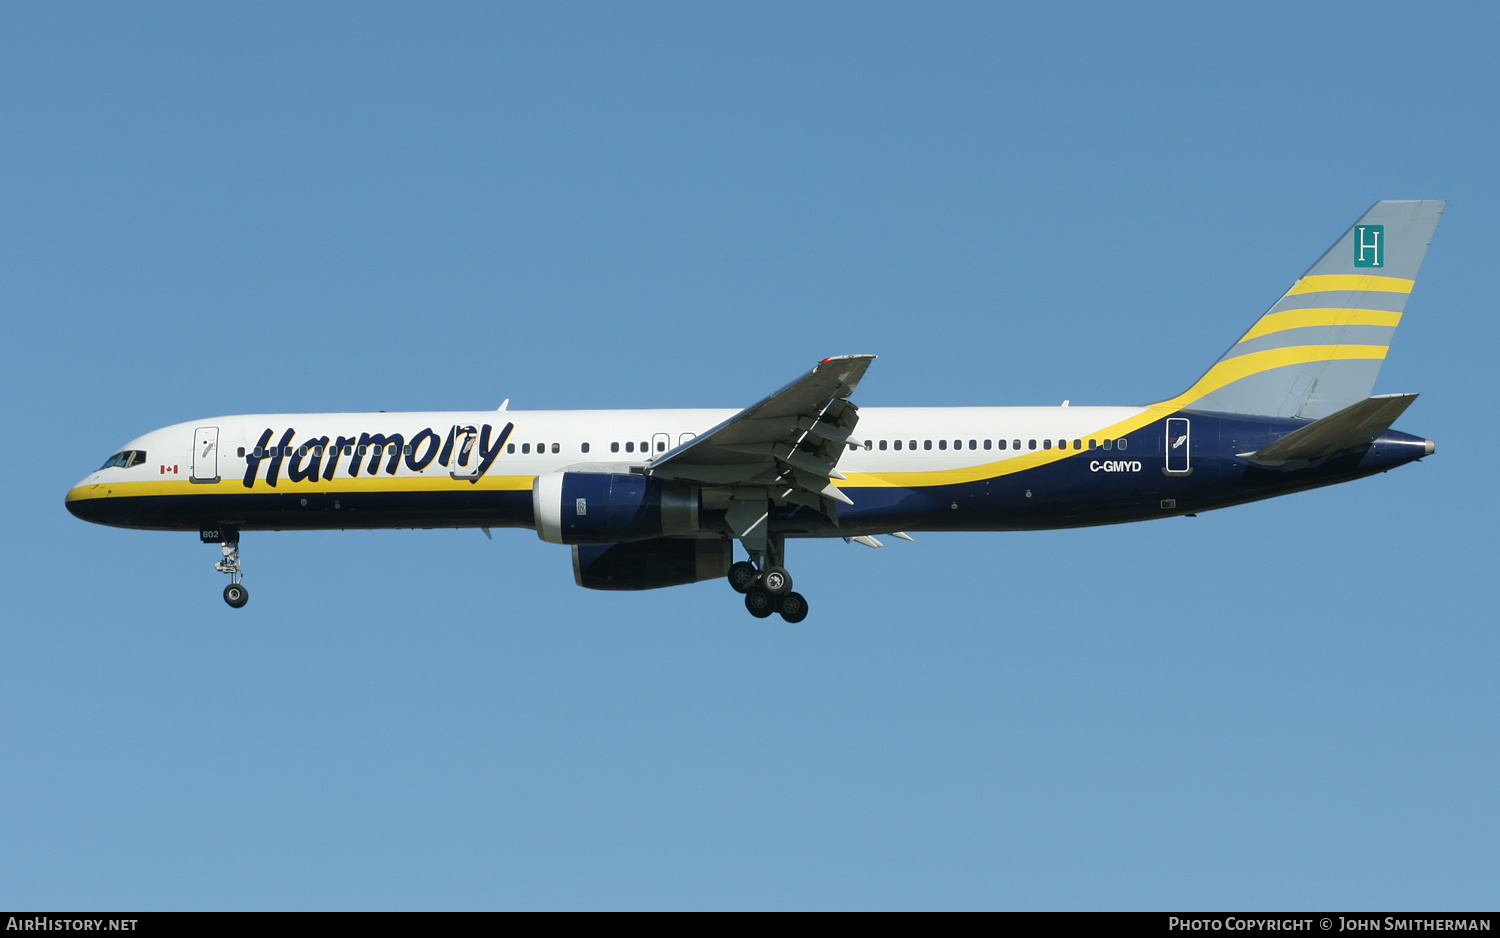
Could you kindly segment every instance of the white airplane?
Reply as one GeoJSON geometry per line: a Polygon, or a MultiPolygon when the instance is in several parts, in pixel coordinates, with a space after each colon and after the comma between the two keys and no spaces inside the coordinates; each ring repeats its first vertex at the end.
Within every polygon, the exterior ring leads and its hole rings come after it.
{"type": "Polygon", "coordinates": [[[128,443],[68,492],[66,507],[85,521],[130,528],[191,531],[222,548],[216,568],[232,577],[223,597],[234,608],[246,604],[238,543],[243,532],[291,529],[532,527],[543,541],[570,546],[576,583],[592,589],[652,589],[725,576],[754,616],[802,621],[809,607],[784,566],[787,539],[838,537],[880,547],[876,535],[919,531],[1030,530],[1111,524],[1205,511],[1368,476],[1434,453],[1434,442],[1389,429],[1416,394],[1370,395],[1445,203],[1438,201],[1378,201],[1195,384],[1169,400],[1137,406],[858,408],[851,400],[875,355],[825,358],[805,375],[745,410],[621,410],[494,412],[247,415],[199,420],[158,429],[128,443]],[[748,558],[734,562],[735,540],[748,558]]]}

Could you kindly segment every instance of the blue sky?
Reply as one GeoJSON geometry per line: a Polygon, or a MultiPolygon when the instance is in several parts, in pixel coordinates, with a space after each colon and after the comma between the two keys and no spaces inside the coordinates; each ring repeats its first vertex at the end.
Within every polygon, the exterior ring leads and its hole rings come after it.
{"type": "Polygon", "coordinates": [[[0,353],[11,444],[0,471],[13,498],[0,533],[0,804],[0,906],[55,909],[562,908],[1484,909],[1497,904],[1497,695],[1494,296],[1496,12],[1483,4],[1171,5],[252,5],[13,5],[0,7],[0,353]],[[1385,197],[1451,200],[1376,391],[1423,393],[1398,426],[1439,442],[1435,458],[1357,483],[1186,519],[1067,532],[925,536],[876,551],[838,541],[795,544],[789,563],[813,611],[803,626],[752,620],[723,582],[629,595],[576,589],[566,551],[518,530],[260,534],[243,541],[251,605],[233,612],[196,536],[88,527],[62,509],[66,489],[132,437],[161,425],[230,413],[515,408],[746,406],[829,354],[879,353],[858,395],[861,405],[1144,403],[1182,390],[1372,202],[1385,197]]]}

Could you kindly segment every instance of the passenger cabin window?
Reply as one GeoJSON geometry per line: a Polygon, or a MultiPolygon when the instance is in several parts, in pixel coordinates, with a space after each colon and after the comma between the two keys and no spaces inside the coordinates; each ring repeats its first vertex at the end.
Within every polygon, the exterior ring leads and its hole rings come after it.
{"type": "Polygon", "coordinates": [[[864,450],[868,451],[872,450],[873,446],[873,441],[867,439],[864,442],[864,450]]]}
{"type": "Polygon", "coordinates": [[[633,441],[626,441],[625,448],[627,453],[634,453],[634,445],[633,441]]]}
{"type": "Polygon", "coordinates": [[[898,451],[902,450],[902,441],[898,439],[894,441],[894,450],[898,451]]]}
{"type": "Polygon", "coordinates": [[[244,457],[246,452],[244,447],[239,447],[236,454],[240,457],[244,457]]]}
{"type": "Polygon", "coordinates": [[[554,454],[558,454],[560,451],[560,444],[554,442],[551,445],[551,452],[554,454]]]}
{"type": "Polygon", "coordinates": [[[881,440],[878,447],[880,451],[887,451],[887,440],[881,440]]]}
{"type": "Polygon", "coordinates": [[[516,444],[512,443],[508,443],[506,448],[507,454],[514,454],[516,451],[516,444]]]}
{"type": "Polygon", "coordinates": [[[620,443],[616,441],[611,443],[611,447],[610,448],[612,453],[618,453],[620,450],[620,443]]]}
{"type": "Polygon", "coordinates": [[[1122,438],[1117,441],[1117,449],[1122,451],[1127,449],[1128,440],[1126,438],[1122,438]]]}
{"type": "Polygon", "coordinates": [[[587,442],[583,442],[581,445],[581,452],[587,454],[590,450],[590,444],[587,442]]]}
{"type": "Polygon", "coordinates": [[[1044,439],[1042,442],[1044,450],[1050,450],[1052,447],[1052,441],[1049,439],[1044,439]]]}
{"type": "Polygon", "coordinates": [[[522,454],[530,454],[531,450],[531,444],[525,442],[522,446],[522,454]]]}
{"type": "Polygon", "coordinates": [[[1034,438],[1028,441],[1028,449],[1033,450],[1037,449],[1037,442],[1034,438]]]}
{"type": "Polygon", "coordinates": [[[990,450],[992,445],[992,441],[988,438],[983,441],[983,450],[990,450]]]}
{"type": "Polygon", "coordinates": [[[932,450],[932,440],[924,440],[924,450],[932,450]]]}
{"type": "Polygon", "coordinates": [[[1007,449],[1007,441],[1003,439],[997,440],[997,448],[1001,450],[1007,449]]]}
{"type": "Polygon", "coordinates": [[[1104,439],[1102,442],[1101,447],[1104,450],[1112,450],[1112,440],[1108,439],[1104,439]]]}
{"type": "Polygon", "coordinates": [[[939,440],[939,450],[947,450],[948,446],[946,438],[943,440],[939,440]]]}
{"type": "Polygon", "coordinates": [[[1097,448],[1097,441],[1094,439],[1089,439],[1088,444],[1088,449],[1092,450],[1097,448]]]}

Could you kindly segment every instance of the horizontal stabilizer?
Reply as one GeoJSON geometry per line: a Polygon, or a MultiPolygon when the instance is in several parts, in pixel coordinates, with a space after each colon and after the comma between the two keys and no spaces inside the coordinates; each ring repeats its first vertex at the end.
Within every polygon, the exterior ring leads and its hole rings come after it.
{"type": "Polygon", "coordinates": [[[1240,458],[1261,466],[1281,467],[1291,463],[1315,460],[1345,450],[1372,442],[1384,434],[1416,398],[1418,394],[1390,394],[1371,397],[1308,424],[1256,452],[1240,454],[1240,458]]]}

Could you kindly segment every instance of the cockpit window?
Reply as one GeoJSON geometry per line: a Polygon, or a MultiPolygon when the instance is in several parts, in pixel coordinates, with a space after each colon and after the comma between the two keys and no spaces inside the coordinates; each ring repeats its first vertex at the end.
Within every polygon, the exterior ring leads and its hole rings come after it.
{"type": "Polygon", "coordinates": [[[98,471],[113,467],[126,468],[145,463],[147,455],[145,451],[122,451],[113,455],[102,465],[98,471]]]}

